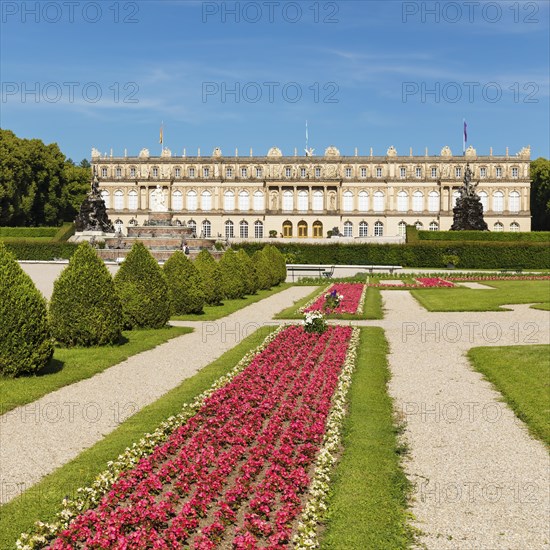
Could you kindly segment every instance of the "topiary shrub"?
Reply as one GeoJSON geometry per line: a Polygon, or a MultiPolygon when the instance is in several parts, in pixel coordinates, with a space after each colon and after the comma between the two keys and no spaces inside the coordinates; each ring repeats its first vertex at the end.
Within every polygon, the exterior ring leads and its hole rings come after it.
{"type": "Polygon", "coordinates": [[[165,263],[163,269],[168,285],[172,314],[177,315],[181,315],[191,313],[202,313],[205,300],[205,295],[203,281],[201,276],[198,270],[192,262],[180,251],[176,251],[165,263]]]}
{"type": "Polygon", "coordinates": [[[161,268],[145,246],[138,240],[133,246],[114,278],[115,288],[122,304],[123,318],[124,327],[129,329],[136,328],[161,328],[165,326],[170,316],[170,302],[167,282],[161,268]]]}
{"type": "Polygon", "coordinates": [[[244,297],[245,293],[245,286],[240,267],[237,255],[232,249],[228,249],[223,255],[219,263],[221,274],[223,296],[228,299],[235,299],[244,297]]]}
{"type": "Polygon", "coordinates": [[[46,301],[37,289],[31,279],[21,268],[11,253],[0,242],[0,375],[12,377],[22,374],[30,374],[35,373],[45,366],[50,360],[53,354],[53,347],[47,315],[46,301]]]}
{"type": "Polygon", "coordinates": [[[243,249],[239,249],[236,253],[241,271],[241,276],[244,283],[246,295],[252,295],[256,293],[259,288],[258,283],[258,277],[253,263],[250,257],[243,249]]]}
{"type": "Polygon", "coordinates": [[[282,254],[277,248],[271,245],[266,245],[264,248],[264,252],[269,262],[271,273],[271,286],[275,286],[286,280],[286,263],[282,254]]]}
{"type": "Polygon", "coordinates": [[[198,271],[203,281],[206,303],[210,305],[220,305],[223,298],[221,275],[219,264],[212,256],[208,250],[204,249],[199,253],[194,262],[194,264],[198,271]]]}
{"type": "Polygon", "coordinates": [[[271,288],[272,272],[269,260],[267,256],[263,250],[258,250],[252,255],[252,260],[256,273],[258,281],[258,288],[263,290],[267,290],[271,288]]]}
{"type": "Polygon", "coordinates": [[[66,346],[88,346],[112,344],[120,340],[122,328],[122,306],[116,293],[112,277],[104,263],[98,256],[89,243],[85,242],[78,246],[68,265],[55,282],[49,309],[52,334],[57,341],[66,346]]]}

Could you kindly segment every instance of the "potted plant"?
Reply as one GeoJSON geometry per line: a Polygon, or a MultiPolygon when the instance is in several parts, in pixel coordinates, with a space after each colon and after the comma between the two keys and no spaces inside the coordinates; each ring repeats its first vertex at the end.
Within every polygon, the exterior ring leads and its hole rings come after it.
{"type": "Polygon", "coordinates": [[[459,264],[460,260],[459,256],[452,254],[442,255],[442,262],[447,268],[452,269],[453,269],[459,264]]]}
{"type": "Polygon", "coordinates": [[[272,238],[276,238],[277,236],[277,231],[275,230],[270,230],[269,233],[269,237],[272,238]]]}

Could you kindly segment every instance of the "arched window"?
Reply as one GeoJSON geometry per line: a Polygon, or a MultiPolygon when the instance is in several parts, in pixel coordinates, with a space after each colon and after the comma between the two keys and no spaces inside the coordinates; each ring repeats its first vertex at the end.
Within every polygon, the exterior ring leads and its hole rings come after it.
{"type": "Polygon", "coordinates": [[[187,192],[187,210],[190,211],[196,211],[198,206],[197,192],[193,190],[191,190],[187,192]]]}
{"type": "Polygon", "coordinates": [[[202,223],[202,234],[204,238],[210,238],[211,236],[211,222],[208,220],[204,220],[202,223]]]}
{"type": "Polygon", "coordinates": [[[344,231],[343,233],[344,237],[353,237],[353,223],[350,221],[346,221],[344,224],[344,231]]]}
{"type": "Polygon", "coordinates": [[[452,208],[456,207],[457,201],[461,194],[460,191],[456,190],[452,192],[452,208]]]}
{"type": "Polygon", "coordinates": [[[313,237],[323,238],[323,224],[318,220],[313,223],[313,237]]]}
{"type": "Polygon", "coordinates": [[[201,194],[201,208],[204,212],[211,211],[212,207],[212,196],[210,192],[205,190],[201,194]]]}
{"type": "Polygon", "coordinates": [[[498,232],[502,232],[504,231],[504,227],[502,223],[500,222],[496,222],[493,227],[493,231],[498,232]]]}
{"type": "Polygon", "coordinates": [[[230,238],[234,238],[234,223],[229,220],[225,222],[225,238],[228,239],[230,238]]]}
{"type": "Polygon", "coordinates": [[[288,190],[283,192],[283,211],[292,211],[294,207],[293,202],[293,192],[288,190]]]}
{"type": "Polygon", "coordinates": [[[352,212],[353,210],[353,193],[350,191],[345,191],[343,194],[343,199],[342,210],[345,212],[352,212]]]}
{"type": "Polygon", "coordinates": [[[240,231],[239,232],[240,238],[248,238],[248,223],[244,220],[240,222],[239,227],[240,231]]]}
{"type": "Polygon", "coordinates": [[[358,208],[359,212],[367,212],[368,210],[368,200],[369,196],[367,192],[365,191],[360,191],[358,195],[358,208]]]}
{"type": "Polygon", "coordinates": [[[383,223],[379,221],[376,221],[374,225],[374,235],[375,237],[379,237],[383,236],[383,223]]]}
{"type": "Polygon", "coordinates": [[[493,211],[496,212],[503,212],[504,208],[504,193],[500,191],[497,191],[493,193],[493,211]]]}
{"type": "Polygon", "coordinates": [[[226,191],[224,194],[224,210],[227,211],[233,211],[235,208],[235,195],[233,191],[226,191]]]}
{"type": "Polygon", "coordinates": [[[406,212],[408,209],[408,195],[405,191],[401,191],[397,193],[397,211],[402,212],[406,212]]]}
{"type": "Polygon", "coordinates": [[[102,192],[101,190],[101,197],[104,201],[105,202],[105,206],[108,210],[110,207],[110,194],[107,190],[103,190],[102,192]]]}
{"type": "Polygon", "coordinates": [[[398,223],[398,235],[402,237],[405,237],[406,235],[406,222],[402,221],[398,223]]]}
{"type": "Polygon", "coordinates": [[[323,202],[324,204],[323,197],[323,192],[319,190],[313,192],[312,209],[317,212],[322,211],[324,207],[323,202]]]}
{"type": "Polygon", "coordinates": [[[138,208],[138,194],[136,190],[130,190],[128,194],[128,206],[129,210],[137,210],[138,208]]]}
{"type": "Polygon", "coordinates": [[[192,231],[193,234],[196,235],[197,229],[197,225],[195,221],[190,219],[187,225],[192,231]]]}
{"type": "Polygon", "coordinates": [[[239,210],[242,211],[248,211],[250,208],[250,200],[249,193],[246,191],[240,191],[239,193],[238,200],[239,210]]]}
{"type": "Polygon", "coordinates": [[[438,212],[439,210],[440,203],[439,194],[437,191],[431,191],[428,196],[428,210],[431,212],[438,212]]]}
{"type": "Polygon", "coordinates": [[[384,210],[384,193],[380,191],[376,191],[373,196],[374,197],[373,204],[373,208],[375,212],[383,212],[384,210]]]}
{"type": "Polygon", "coordinates": [[[183,196],[181,192],[182,191],[176,190],[172,192],[172,210],[176,210],[181,211],[183,208],[183,196]]]}
{"type": "Polygon", "coordinates": [[[424,209],[424,194],[420,191],[415,191],[413,194],[413,211],[416,212],[422,212],[424,209]]]}
{"type": "Polygon", "coordinates": [[[293,231],[293,229],[292,222],[288,221],[283,222],[283,236],[286,237],[292,237],[293,231]]]}
{"type": "Polygon", "coordinates": [[[262,222],[258,220],[254,224],[254,235],[256,239],[260,239],[263,238],[263,231],[264,227],[262,222]]]}
{"type": "Polygon", "coordinates": [[[368,235],[368,223],[364,221],[361,221],[359,224],[359,237],[367,237],[368,235]]]}
{"type": "Polygon", "coordinates": [[[304,190],[302,190],[298,192],[298,199],[297,201],[298,211],[305,212],[307,212],[308,208],[308,192],[304,190]]]}
{"type": "Polygon", "coordinates": [[[264,194],[260,191],[256,191],[254,194],[253,201],[254,211],[263,211],[265,208],[265,201],[264,194]]]}
{"type": "Polygon", "coordinates": [[[124,195],[123,191],[119,190],[116,190],[114,194],[114,209],[117,210],[122,210],[124,207],[124,195]]]}
{"type": "Polygon", "coordinates": [[[480,191],[478,194],[479,198],[482,205],[483,209],[484,212],[488,210],[488,194],[484,191],[480,191]]]}
{"type": "Polygon", "coordinates": [[[308,225],[305,221],[302,221],[298,222],[298,237],[303,238],[307,237],[308,235],[308,225]]]}
{"type": "Polygon", "coordinates": [[[516,222],[512,222],[510,225],[510,231],[513,232],[518,232],[520,231],[520,227],[518,223],[516,222]]]}
{"type": "Polygon", "coordinates": [[[520,196],[519,192],[515,191],[511,191],[509,195],[509,208],[510,212],[512,212],[516,213],[520,211],[520,196]]]}
{"type": "Polygon", "coordinates": [[[418,221],[416,222],[415,223],[415,227],[417,231],[419,231],[423,230],[423,226],[422,222],[418,221]]]}
{"type": "Polygon", "coordinates": [[[114,223],[115,232],[118,233],[122,233],[122,232],[124,225],[122,220],[121,219],[117,219],[114,223]]]}
{"type": "Polygon", "coordinates": [[[431,222],[429,225],[429,231],[437,231],[439,230],[439,226],[437,222],[431,222]]]}

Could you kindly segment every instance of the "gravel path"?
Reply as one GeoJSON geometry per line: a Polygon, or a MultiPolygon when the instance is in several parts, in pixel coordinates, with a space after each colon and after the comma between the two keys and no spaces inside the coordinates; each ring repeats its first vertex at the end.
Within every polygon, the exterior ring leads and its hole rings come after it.
{"type": "Polygon", "coordinates": [[[387,317],[380,323],[385,329],[390,348],[389,362],[392,373],[389,391],[406,424],[405,436],[410,446],[410,459],[404,464],[408,477],[415,485],[412,512],[418,521],[417,525],[426,535],[420,539],[428,549],[441,550],[537,549],[550,548],[550,457],[544,445],[530,436],[524,425],[502,401],[499,393],[470,366],[465,354],[470,347],[543,343],[550,343],[550,313],[531,309],[525,305],[506,306],[514,309],[510,312],[441,313],[426,312],[408,292],[382,291],[387,317]]]}
{"type": "Polygon", "coordinates": [[[218,321],[194,323],[177,322],[173,324],[194,326],[195,332],[171,340],[153,349],[134,356],[91,378],[57,390],[30,404],[14,409],[0,417],[0,503],[5,503],[33,485],[44,476],[65,464],[109,433],[130,416],[154,401],[224,353],[265,323],[276,313],[313,291],[313,287],[293,287],[249,306],[218,321]]]}

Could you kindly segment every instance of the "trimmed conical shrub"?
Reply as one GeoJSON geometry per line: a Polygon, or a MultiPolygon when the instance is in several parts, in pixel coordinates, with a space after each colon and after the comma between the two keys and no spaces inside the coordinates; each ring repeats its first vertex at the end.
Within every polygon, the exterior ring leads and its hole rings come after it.
{"type": "Polygon", "coordinates": [[[124,328],[161,328],[165,326],[170,316],[170,303],[167,283],[161,268],[145,246],[138,240],[133,246],[114,278],[115,288],[122,304],[124,328]]]}
{"type": "Polygon", "coordinates": [[[264,250],[257,250],[252,257],[252,261],[255,268],[256,274],[258,281],[258,288],[264,290],[271,288],[272,284],[272,272],[269,261],[266,254],[265,254],[264,250]]]}
{"type": "Polygon", "coordinates": [[[168,285],[170,295],[171,313],[175,315],[179,315],[191,313],[202,313],[205,300],[205,296],[204,287],[201,275],[193,263],[180,251],[176,251],[165,263],[163,269],[168,285]]]}
{"type": "Polygon", "coordinates": [[[57,341],[66,346],[90,346],[116,343],[120,340],[122,328],[122,309],[120,300],[116,294],[112,277],[104,263],[88,243],[84,242],[78,246],[68,265],[55,282],[49,309],[52,334],[57,341]]]}
{"type": "Polygon", "coordinates": [[[266,245],[264,248],[264,252],[268,258],[270,266],[272,273],[272,286],[277,285],[286,280],[286,263],[283,255],[275,246],[271,245],[266,245]]]}
{"type": "Polygon", "coordinates": [[[206,303],[210,305],[219,305],[223,298],[221,275],[221,271],[218,263],[211,255],[208,250],[204,249],[199,253],[194,262],[194,264],[202,278],[205,294],[206,303]]]}
{"type": "Polygon", "coordinates": [[[12,377],[22,374],[35,373],[45,366],[50,360],[53,354],[53,347],[47,315],[46,301],[37,289],[31,279],[21,268],[11,253],[0,242],[0,375],[12,377]]]}
{"type": "Polygon", "coordinates": [[[258,279],[254,265],[250,257],[243,249],[239,249],[236,253],[241,271],[241,276],[243,280],[245,288],[245,294],[252,295],[256,293],[259,287],[258,284],[258,279]]]}
{"type": "Polygon", "coordinates": [[[232,249],[228,249],[223,255],[219,263],[221,274],[223,294],[226,299],[235,299],[244,297],[245,293],[245,285],[242,277],[242,273],[239,264],[239,260],[236,253],[232,249]]]}

